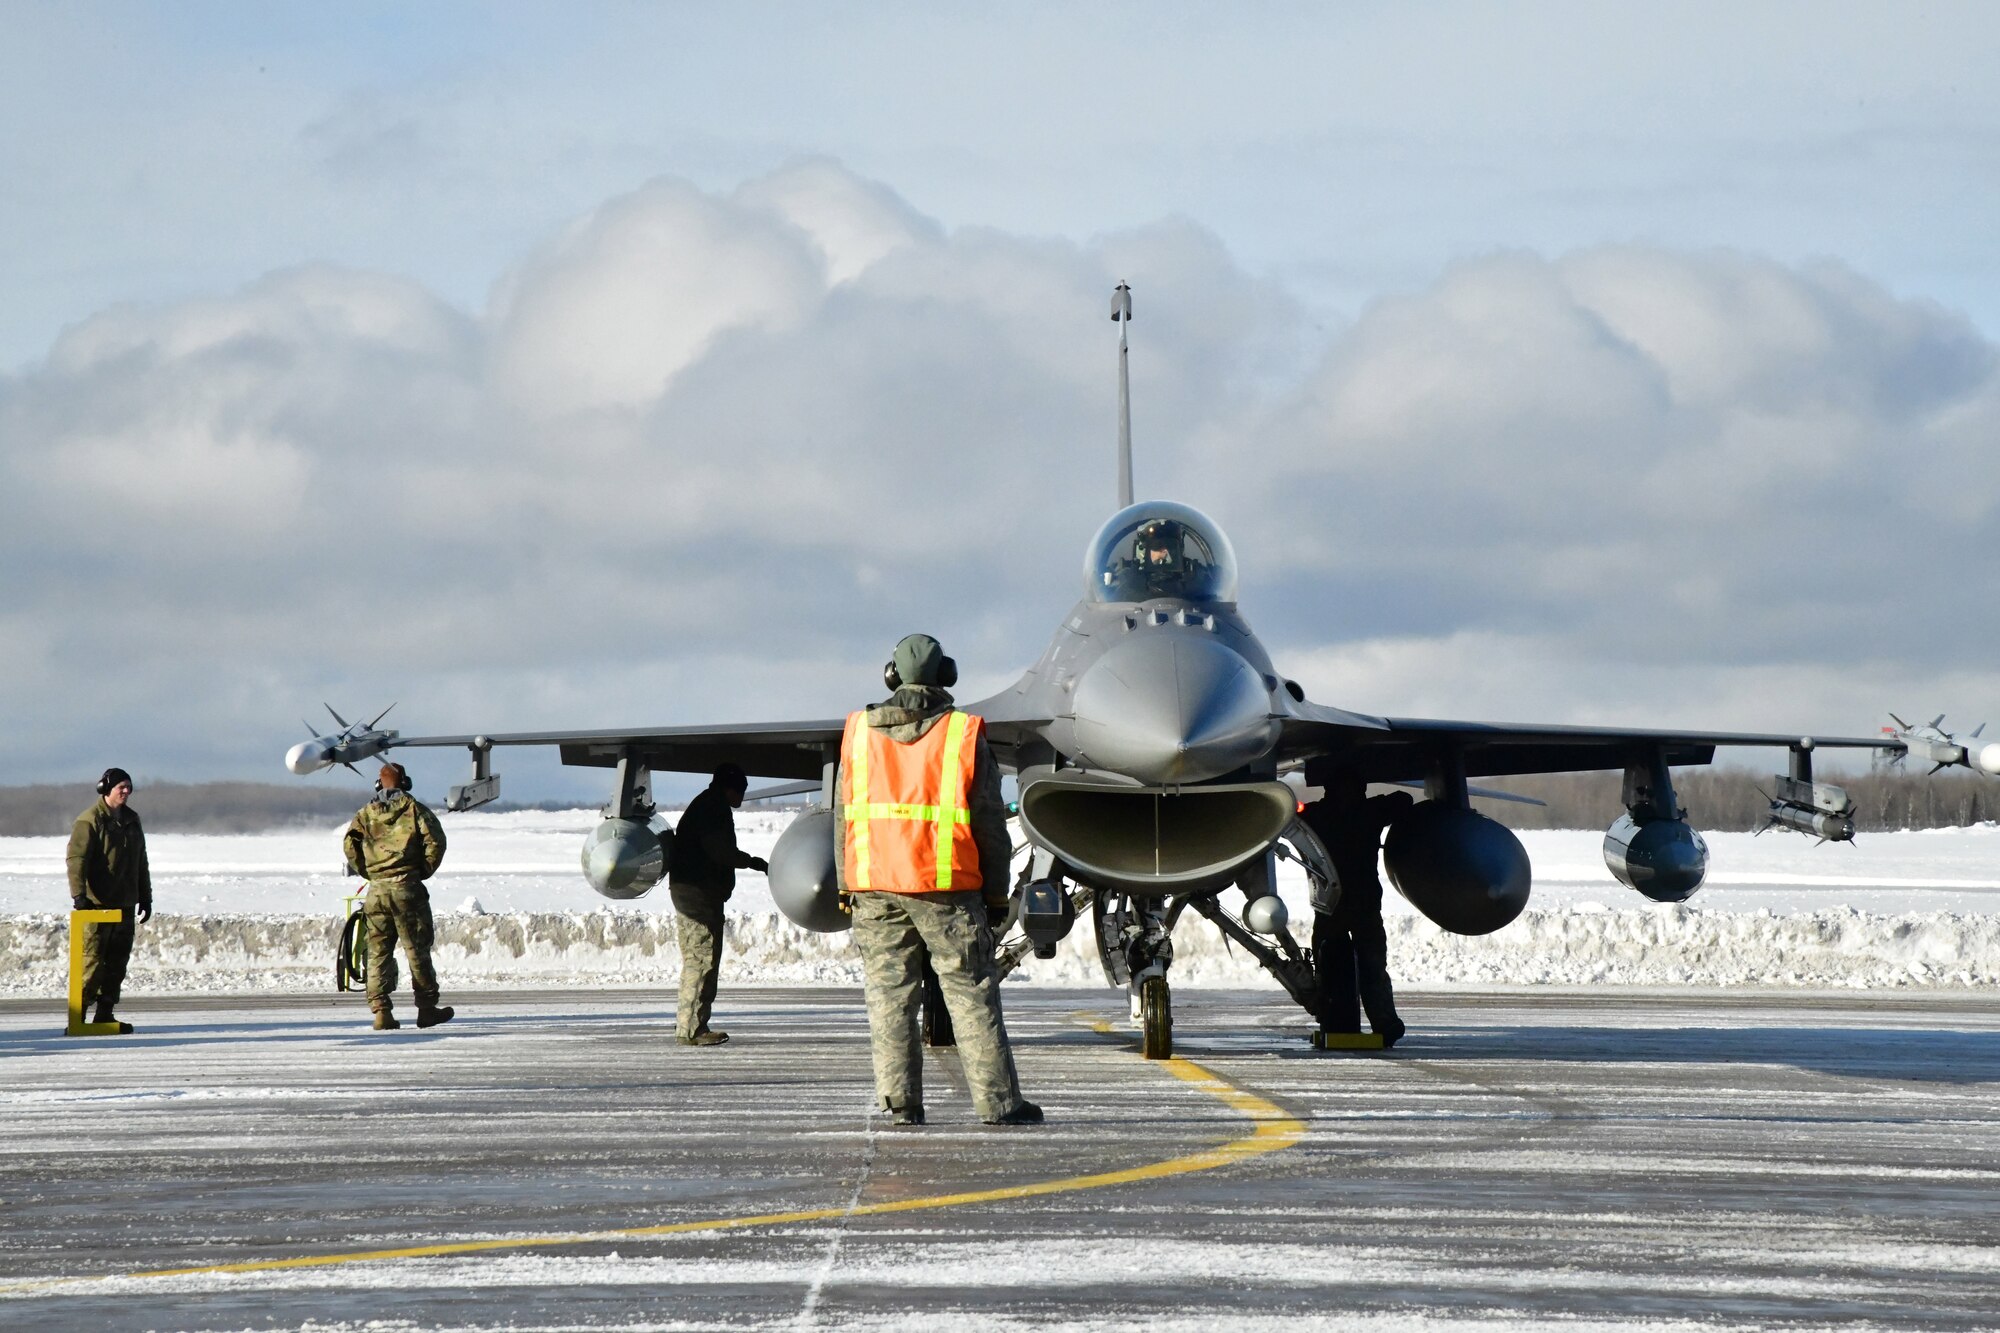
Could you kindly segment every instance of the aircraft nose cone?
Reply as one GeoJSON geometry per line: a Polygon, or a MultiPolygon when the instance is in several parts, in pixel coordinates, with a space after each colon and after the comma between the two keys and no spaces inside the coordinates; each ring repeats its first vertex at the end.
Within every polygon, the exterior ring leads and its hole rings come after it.
{"type": "Polygon", "coordinates": [[[1236,651],[1206,635],[1151,632],[1127,638],[1090,666],[1078,681],[1073,698],[1076,736],[1088,765],[1119,772],[1151,785],[1202,781],[1236,770],[1268,750],[1278,732],[1262,678],[1236,651]]]}

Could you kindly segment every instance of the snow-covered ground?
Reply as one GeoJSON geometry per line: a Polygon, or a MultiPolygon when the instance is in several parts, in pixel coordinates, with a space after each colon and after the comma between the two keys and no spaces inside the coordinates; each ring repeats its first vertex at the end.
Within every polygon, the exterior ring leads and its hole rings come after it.
{"type": "MultiPolygon", "coordinates": [[[[1468,940],[1440,932],[1390,892],[1384,905],[1396,975],[1405,982],[1429,986],[1556,983],[1839,986],[1984,985],[2000,980],[2000,827],[1867,835],[1851,846],[1817,846],[1796,835],[1711,834],[1710,881],[1690,906],[1654,906],[1609,877],[1596,831],[1531,831],[1522,835],[1535,867],[1535,899],[1524,918],[1493,936],[1468,940]]],[[[440,918],[439,966],[449,985],[545,983],[658,984],[678,977],[671,907],[664,890],[632,903],[606,903],[587,888],[577,863],[594,810],[446,816],[451,851],[431,890],[440,918]]],[[[341,826],[250,835],[153,834],[149,839],[158,914],[135,955],[130,990],[314,989],[329,985],[332,933],[355,883],[339,874],[341,826]]],[[[0,991],[61,993],[65,896],[63,838],[0,838],[0,991]]],[[[858,969],[846,936],[812,936],[778,917],[761,876],[745,873],[729,909],[728,983],[858,980],[858,969]]],[[[1202,921],[1189,919],[1177,931],[1176,981],[1187,986],[1252,984],[1261,973],[1202,921]]],[[[1075,931],[1055,960],[1028,963],[1018,975],[1037,984],[1092,985],[1102,981],[1088,926],[1075,931]]],[[[767,853],[791,813],[758,811],[738,817],[745,848],[767,853]]],[[[1302,878],[1281,886],[1298,920],[1306,919],[1302,878]]]]}

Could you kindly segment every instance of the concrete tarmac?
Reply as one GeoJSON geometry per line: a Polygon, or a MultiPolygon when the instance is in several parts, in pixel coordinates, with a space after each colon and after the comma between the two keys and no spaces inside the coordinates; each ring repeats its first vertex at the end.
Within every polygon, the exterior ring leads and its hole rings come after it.
{"type": "Polygon", "coordinates": [[[854,989],[724,989],[716,1021],[737,1039],[713,1050],[673,1044],[673,996],[655,992],[459,993],[460,1020],[430,1032],[371,1033],[359,998],[132,999],[120,1012],[140,1028],[129,1038],[63,1039],[57,1003],[0,1003],[0,1320],[7,1329],[939,1328],[944,1322],[1032,1328],[1777,1327],[1995,1328],[2000,1316],[2000,998],[1962,993],[1606,992],[1427,993],[1404,997],[1412,1036],[1389,1054],[1313,1053],[1299,1011],[1271,992],[1179,992],[1175,1065],[1140,1059],[1118,993],[1006,988],[1025,1090],[1049,1111],[1039,1129],[978,1125],[947,1051],[928,1059],[930,1125],[900,1132],[873,1115],[864,1016],[854,989]]]}

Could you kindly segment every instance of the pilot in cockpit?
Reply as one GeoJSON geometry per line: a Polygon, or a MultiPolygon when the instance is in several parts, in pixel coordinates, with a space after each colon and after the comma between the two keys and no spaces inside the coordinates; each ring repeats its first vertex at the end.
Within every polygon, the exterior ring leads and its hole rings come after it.
{"type": "Polygon", "coordinates": [[[1135,555],[1148,592],[1157,595],[1179,595],[1182,585],[1184,536],[1182,525],[1171,520],[1157,520],[1143,526],[1135,537],[1135,555]]]}

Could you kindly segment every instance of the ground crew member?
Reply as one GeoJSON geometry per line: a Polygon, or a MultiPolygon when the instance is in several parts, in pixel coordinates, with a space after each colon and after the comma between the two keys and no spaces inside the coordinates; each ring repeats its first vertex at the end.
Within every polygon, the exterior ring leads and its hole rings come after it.
{"type": "Polygon", "coordinates": [[[368,879],[365,902],[367,993],[375,1030],[393,1030],[402,1026],[392,1013],[392,998],[398,980],[395,953],[399,938],[408,959],[419,1029],[451,1021],[456,1010],[438,1004],[439,990],[431,959],[435,925],[425,881],[436,873],[445,853],[445,836],[436,815],[410,794],[411,781],[403,765],[385,762],[378,777],[375,797],[356,815],[344,839],[347,873],[368,879]]]}
{"type": "Polygon", "coordinates": [[[739,851],[731,811],[740,807],[747,789],[747,775],[734,763],[724,763],[716,768],[711,783],[689,803],[676,826],[669,882],[670,894],[675,908],[682,961],[676,1029],[679,1045],[714,1046],[729,1041],[729,1033],[708,1027],[717,987],[724,932],[724,905],[734,889],[736,869],[745,868],[761,873],[768,871],[766,860],[739,851]]]}
{"type": "Polygon", "coordinates": [[[127,771],[114,767],[105,770],[96,787],[99,800],[75,820],[66,853],[69,888],[74,910],[118,909],[119,921],[85,926],[83,996],[84,1007],[95,1006],[92,1023],[116,1023],[121,1032],[132,1032],[131,1025],[117,1020],[113,1011],[121,996],[138,922],[151,919],[152,893],[144,834],[138,814],[127,804],[134,787],[127,771]]]}
{"type": "Polygon", "coordinates": [[[1309,761],[1306,774],[1307,785],[1324,787],[1325,797],[1306,806],[1302,817],[1330,852],[1341,893],[1332,913],[1315,913],[1312,943],[1321,992],[1318,1015],[1323,1029],[1330,1032],[1360,1032],[1361,1011],[1365,1008],[1371,1032],[1382,1036],[1384,1048],[1393,1046],[1407,1030],[1395,1012],[1381,911],[1383,888],[1377,871],[1383,831],[1414,804],[1414,797],[1405,790],[1367,798],[1365,782],[1358,774],[1309,761]]]}
{"type": "Polygon", "coordinates": [[[847,719],[836,782],[836,865],[840,889],[851,898],[855,941],[862,957],[878,1097],[895,1125],[924,1124],[919,1011],[925,955],[937,974],[977,1112],[988,1124],[1034,1124],[1043,1121],[1042,1109],[1022,1098],[1003,1020],[990,922],[1006,909],[1011,851],[998,766],[987,744],[983,719],[956,710],[946,687],[956,683],[956,666],[931,636],[916,634],[900,641],[883,673],[892,697],[847,719]]]}

